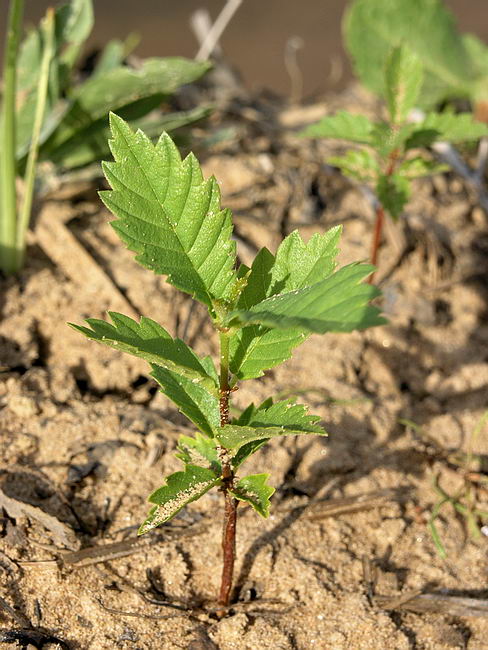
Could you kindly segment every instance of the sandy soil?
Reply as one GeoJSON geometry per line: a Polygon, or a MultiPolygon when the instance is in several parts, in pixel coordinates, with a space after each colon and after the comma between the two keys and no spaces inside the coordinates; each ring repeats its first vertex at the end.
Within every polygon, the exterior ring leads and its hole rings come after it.
{"type": "MultiPolygon", "coordinates": [[[[443,561],[437,553],[426,523],[438,498],[431,482],[436,475],[449,494],[462,488],[464,475],[455,454],[468,451],[471,434],[488,404],[487,219],[467,186],[451,172],[433,180],[419,181],[404,219],[389,227],[378,276],[390,325],[363,333],[310,338],[285,365],[240,388],[233,403],[238,408],[278,392],[294,395],[322,417],[329,439],[276,439],[253,458],[248,471],[270,471],[276,490],[271,518],[264,521],[244,506],[239,509],[235,605],[221,621],[211,612],[220,576],[221,497],[217,492],[207,495],[142,543],[134,541],[136,528],[147,512],[146,496],[179,464],[172,454],[179,433],[188,431],[185,420],[147,378],[145,364],[85,340],[64,324],[102,315],[108,309],[149,316],[193,343],[199,352],[215,354],[216,343],[203,315],[160,279],[138,267],[107,224],[108,216],[86,184],[52,195],[39,214],[25,270],[18,277],[0,280],[0,399],[1,449],[0,496],[4,514],[0,530],[0,639],[7,647],[57,647],[80,649],[274,649],[428,650],[488,648],[486,616],[408,611],[408,598],[421,593],[487,599],[487,539],[470,540],[464,519],[445,507],[437,524],[449,557],[443,561]],[[78,554],[79,549],[105,545],[105,550],[78,554]],[[400,421],[412,420],[421,431],[400,421]]],[[[374,105],[354,87],[324,106],[278,113],[275,104],[264,101],[219,115],[215,128],[237,123],[235,138],[203,152],[206,173],[216,172],[227,205],[234,209],[240,258],[246,262],[262,244],[274,250],[284,234],[297,227],[304,236],[344,223],[341,263],[368,257],[373,214],[363,192],[322,163],[333,145],[299,140],[288,129],[337,106],[374,105]]],[[[486,510],[485,466],[471,473],[473,495],[486,510]]],[[[473,451],[482,459],[488,452],[486,433],[477,437],[473,451]]]]}

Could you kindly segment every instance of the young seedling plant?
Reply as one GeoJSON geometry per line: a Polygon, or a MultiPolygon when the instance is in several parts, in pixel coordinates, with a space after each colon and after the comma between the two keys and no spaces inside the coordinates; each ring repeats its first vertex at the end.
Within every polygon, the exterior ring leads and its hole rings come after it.
{"type": "Polygon", "coordinates": [[[143,316],[139,323],[121,314],[110,312],[112,323],[96,319],[87,319],[89,327],[71,325],[89,338],[145,359],[151,364],[152,374],[162,391],[197,428],[195,436],[180,436],[177,455],[185,468],[167,477],[165,483],[148,497],[153,506],[138,533],[143,534],[170,520],[185,506],[216,487],[224,494],[223,566],[219,602],[223,608],[229,604],[234,566],[237,504],[242,501],[253,507],[260,516],[267,517],[274,488],[268,484],[268,474],[241,475],[241,467],[248,458],[275,436],[306,434],[326,435],[316,416],[308,415],[306,406],[270,398],[259,405],[250,404],[235,420],[229,417],[229,402],[240,381],[255,378],[289,358],[293,349],[313,333],[348,332],[384,323],[377,308],[368,304],[378,293],[377,289],[360,281],[371,273],[372,266],[354,263],[334,271],[340,231],[337,227],[324,234],[315,234],[306,244],[296,231],[287,236],[274,255],[265,248],[260,250],[251,267],[237,265],[230,210],[221,208],[219,186],[213,177],[205,181],[196,158],[190,153],[183,161],[170,137],[164,133],[155,146],[142,131],[134,132],[121,118],[111,114],[111,149],[115,162],[103,163],[104,174],[113,190],[101,192],[102,200],[117,218],[111,224],[128,248],[136,253],[136,262],[158,274],[163,274],[171,284],[205,305],[220,342],[220,366],[218,371],[210,357],[200,358],[183,340],[173,338],[160,324],[143,316]]]}
{"type": "Polygon", "coordinates": [[[424,67],[423,81],[418,99],[418,107],[424,110],[430,110],[443,103],[456,99],[468,99],[479,116],[486,115],[486,105],[488,101],[488,47],[474,35],[460,32],[456,25],[455,19],[444,0],[352,0],[344,14],[342,25],[345,45],[357,76],[366,87],[380,96],[385,96],[384,62],[393,48],[404,44],[421,59],[424,67]]]}
{"type": "Polygon", "coordinates": [[[3,91],[1,112],[0,183],[0,269],[7,273],[17,272],[23,265],[26,237],[32,207],[38,163],[49,160],[60,171],[85,166],[108,155],[107,141],[108,137],[107,118],[110,111],[115,111],[157,137],[162,130],[172,130],[196,121],[209,113],[209,107],[198,107],[189,111],[166,114],[154,110],[181,86],[199,78],[210,68],[210,64],[177,57],[144,59],[136,70],[125,64],[125,59],[130,50],[129,42],[110,41],[103,50],[92,74],[82,81],[77,80],[76,65],[93,25],[93,0],[73,0],[54,9],[50,8],[38,28],[31,29],[21,42],[24,0],[10,0],[3,67],[3,91]],[[20,176],[23,180],[23,192],[18,191],[17,182],[20,176]]]}
{"type": "Polygon", "coordinates": [[[386,102],[386,119],[373,121],[364,115],[341,111],[334,115],[325,117],[319,122],[306,128],[300,135],[317,138],[334,138],[362,145],[362,148],[347,150],[344,155],[329,158],[328,163],[337,167],[346,175],[365,184],[372,186],[376,199],[374,232],[371,250],[371,264],[377,265],[385,213],[397,221],[412,193],[412,180],[445,171],[449,166],[437,162],[424,150],[438,141],[455,143],[475,140],[488,134],[487,126],[474,121],[470,113],[430,112],[424,115],[419,122],[409,121],[409,116],[417,103],[423,80],[423,67],[419,57],[404,45],[393,48],[388,58],[384,72],[384,91],[386,102]]]}

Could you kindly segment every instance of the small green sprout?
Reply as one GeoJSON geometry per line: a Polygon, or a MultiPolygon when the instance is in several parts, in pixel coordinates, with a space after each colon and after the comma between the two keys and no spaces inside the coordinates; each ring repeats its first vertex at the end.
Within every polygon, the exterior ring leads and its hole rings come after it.
{"type": "MultiPolygon", "coordinates": [[[[432,509],[428,522],[429,531],[439,556],[445,560],[447,553],[437,526],[437,522],[444,507],[450,505],[457,516],[464,519],[469,537],[473,540],[479,541],[482,537],[481,522],[488,520],[488,511],[480,507],[478,500],[478,487],[486,487],[488,483],[488,477],[484,471],[480,471],[483,458],[472,451],[477,439],[488,423],[488,410],[481,417],[469,436],[467,452],[446,453],[443,449],[438,449],[439,453],[447,463],[459,469],[462,473],[463,485],[455,494],[450,494],[442,487],[440,482],[442,477],[439,471],[432,479],[433,489],[439,497],[432,509]]],[[[414,431],[436,448],[438,447],[438,443],[426,434],[420,427],[410,420],[403,419],[399,422],[414,431]]]]}
{"type": "Polygon", "coordinates": [[[327,162],[337,167],[347,176],[373,187],[376,198],[376,219],[371,254],[371,264],[376,265],[384,220],[386,212],[394,219],[398,219],[410,197],[412,189],[412,180],[444,171],[449,168],[421,151],[439,141],[454,143],[475,140],[488,134],[487,126],[474,121],[470,113],[457,114],[429,112],[418,122],[408,120],[412,109],[416,107],[424,76],[424,69],[419,57],[404,45],[392,49],[384,70],[384,92],[387,108],[387,116],[385,120],[373,121],[363,115],[341,111],[334,115],[325,117],[319,122],[306,128],[301,134],[308,137],[341,139],[358,144],[363,148],[349,150],[343,155],[329,158],[327,162]]]}
{"type": "Polygon", "coordinates": [[[230,400],[240,381],[255,378],[291,357],[292,350],[313,333],[346,332],[384,323],[378,309],[368,304],[380,292],[362,281],[373,269],[367,264],[351,264],[335,271],[340,228],[315,235],[306,244],[296,230],[283,240],[275,255],[265,248],[260,250],[251,267],[236,264],[236,245],[232,238],[231,211],[221,208],[219,186],[213,177],[205,181],[193,153],[182,160],[171,138],[164,133],[155,146],[141,130],[135,133],[121,118],[111,114],[111,145],[115,162],[104,163],[103,169],[112,190],[100,193],[104,203],[118,218],[111,224],[127,247],[136,253],[136,262],[158,274],[163,274],[172,285],[206,306],[220,343],[220,366],[218,370],[210,357],[199,357],[183,340],[173,338],[161,325],[143,316],[139,323],[119,313],[110,313],[112,323],[96,319],[87,319],[88,326],[71,325],[89,338],[146,360],[151,366],[151,374],[163,392],[196,427],[196,435],[180,437],[177,455],[185,468],[167,477],[164,484],[148,497],[153,506],[138,533],[143,534],[170,520],[186,505],[216,487],[223,493],[225,502],[223,543],[224,559],[219,604],[227,607],[231,592],[235,550],[236,512],[238,502],[245,502],[267,518],[274,488],[268,484],[268,474],[240,475],[243,463],[272,438],[285,435],[326,435],[317,416],[308,415],[306,407],[288,399],[275,401],[271,398],[258,405],[251,404],[236,418],[229,417],[230,400]]]}

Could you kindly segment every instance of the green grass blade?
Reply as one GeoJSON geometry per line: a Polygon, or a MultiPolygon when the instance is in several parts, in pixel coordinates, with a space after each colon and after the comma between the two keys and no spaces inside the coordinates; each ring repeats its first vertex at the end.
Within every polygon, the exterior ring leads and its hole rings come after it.
{"type": "Polygon", "coordinates": [[[15,152],[16,148],[16,116],[17,56],[21,30],[24,4],[23,0],[11,0],[9,10],[4,59],[3,82],[3,97],[1,123],[0,172],[0,204],[1,208],[0,219],[0,266],[5,272],[9,273],[17,271],[16,248],[17,225],[16,162],[15,152]]]}
{"type": "Polygon", "coordinates": [[[435,522],[439,515],[440,510],[442,507],[449,500],[444,498],[435,504],[428,522],[428,527],[432,537],[433,542],[440,557],[444,560],[447,556],[447,553],[441,539],[435,522]]]}
{"type": "Polygon", "coordinates": [[[25,250],[25,239],[30,220],[33,198],[40,137],[43,124],[47,100],[50,67],[54,52],[54,30],[55,24],[54,19],[55,15],[53,9],[48,9],[43,27],[44,45],[37,94],[37,99],[32,134],[25,175],[24,195],[17,228],[16,249],[16,262],[18,269],[23,265],[25,250]]]}

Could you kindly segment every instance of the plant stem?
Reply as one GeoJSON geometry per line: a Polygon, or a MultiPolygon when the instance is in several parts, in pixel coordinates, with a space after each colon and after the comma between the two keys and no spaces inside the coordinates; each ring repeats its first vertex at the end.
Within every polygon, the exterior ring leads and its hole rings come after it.
{"type": "Polygon", "coordinates": [[[230,390],[229,381],[229,354],[230,340],[229,335],[225,332],[220,332],[220,382],[219,386],[220,392],[220,398],[219,402],[220,408],[220,423],[222,427],[229,423],[229,394],[230,390]]]}
{"type": "Polygon", "coordinates": [[[3,82],[4,81],[2,121],[1,122],[0,183],[1,202],[0,225],[0,266],[5,272],[10,273],[16,270],[15,244],[16,240],[16,118],[17,54],[22,23],[24,4],[24,0],[12,0],[10,4],[4,58],[3,82]]]}
{"type": "Polygon", "coordinates": [[[33,197],[40,136],[43,123],[48,91],[50,65],[54,50],[54,8],[48,8],[45,19],[44,30],[45,41],[38,84],[37,101],[29,153],[26,165],[24,195],[17,228],[16,245],[16,265],[18,270],[23,265],[25,250],[25,239],[31,215],[33,197]]]}
{"type": "MultiPolygon", "coordinates": [[[[223,481],[222,486],[225,502],[222,545],[223,551],[223,566],[218,604],[226,608],[229,604],[232,586],[235,557],[235,546],[237,515],[237,500],[233,498],[229,491],[233,484],[234,474],[226,449],[220,448],[223,481]]],[[[230,338],[226,332],[220,332],[220,425],[225,426],[229,421],[229,398],[230,394],[229,377],[229,350],[230,338]]]]}
{"type": "MultiPolygon", "coordinates": [[[[378,255],[385,215],[384,207],[379,203],[376,208],[376,215],[372,247],[371,254],[371,264],[375,266],[377,265],[378,255]]],[[[368,277],[368,282],[372,285],[374,278],[374,272],[368,277]]]]}
{"type": "MultiPolygon", "coordinates": [[[[371,264],[376,266],[379,258],[379,248],[381,241],[383,228],[385,217],[385,209],[381,202],[378,199],[378,204],[375,211],[376,215],[371,254],[371,264]]],[[[393,175],[399,154],[400,153],[398,149],[394,149],[389,155],[387,161],[387,166],[385,172],[385,176],[389,176],[393,175]]],[[[367,281],[371,284],[373,283],[375,273],[374,272],[369,276],[367,281]]]]}

